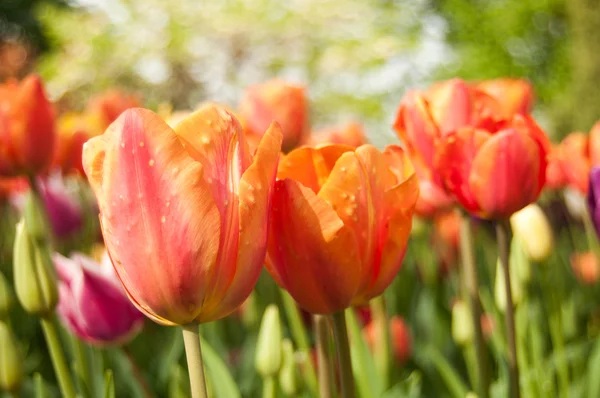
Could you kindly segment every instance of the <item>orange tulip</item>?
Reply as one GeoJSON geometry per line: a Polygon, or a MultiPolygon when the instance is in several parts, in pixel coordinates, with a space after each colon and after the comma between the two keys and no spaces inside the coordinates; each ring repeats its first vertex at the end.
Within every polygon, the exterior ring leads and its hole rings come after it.
{"type": "Polygon", "coordinates": [[[592,167],[600,165],[600,121],[592,127],[589,135],[581,132],[574,132],[565,137],[553,151],[550,157],[549,164],[549,180],[546,185],[551,189],[561,188],[565,186],[569,186],[584,194],[588,193],[589,177],[590,171],[592,167]]]}
{"type": "Polygon", "coordinates": [[[254,157],[249,153],[241,125],[228,111],[218,106],[204,106],[172,129],[160,117],[148,110],[136,108],[125,111],[102,136],[91,139],[84,146],[84,168],[98,200],[103,234],[115,269],[132,302],[153,321],[167,325],[182,325],[219,319],[231,313],[245,301],[256,283],[265,257],[269,215],[282,135],[278,124],[273,124],[264,135],[254,157]]]}
{"type": "Polygon", "coordinates": [[[93,129],[89,132],[93,135],[101,134],[110,124],[118,118],[121,113],[128,109],[140,106],[139,100],[133,95],[125,93],[117,89],[110,89],[91,98],[87,105],[86,112],[90,119],[89,124],[93,129]]]}
{"type": "Polygon", "coordinates": [[[474,85],[475,89],[484,92],[494,98],[499,103],[502,110],[502,117],[508,119],[512,118],[515,114],[528,114],[531,110],[533,106],[533,89],[531,85],[528,81],[522,79],[502,78],[496,79],[484,80],[474,85]]]}
{"type": "Polygon", "coordinates": [[[286,289],[302,308],[311,313],[330,314],[353,305],[360,305],[381,294],[391,282],[401,266],[411,228],[413,211],[418,197],[418,183],[410,164],[399,147],[390,146],[382,153],[369,144],[355,149],[341,145],[327,145],[315,148],[303,146],[289,153],[281,161],[275,185],[268,252],[267,268],[279,285],[286,289]]]}
{"type": "Polygon", "coordinates": [[[517,115],[506,128],[496,131],[491,131],[469,127],[462,128],[441,139],[436,156],[436,166],[446,187],[467,211],[482,218],[489,219],[506,218],[536,200],[544,186],[549,142],[545,135],[532,118],[527,116],[517,115]]]}
{"type": "Polygon", "coordinates": [[[260,137],[272,121],[277,121],[280,125],[284,135],[282,147],[285,153],[296,147],[303,139],[308,129],[308,104],[304,87],[296,85],[280,80],[272,80],[265,83],[251,86],[247,89],[240,103],[239,110],[239,117],[248,134],[260,137]]]}
{"type": "Polygon", "coordinates": [[[54,120],[54,111],[44,92],[42,82],[38,76],[30,75],[20,83],[12,82],[0,86],[0,176],[34,175],[46,171],[52,159],[55,143],[54,120]]]}
{"type": "Polygon", "coordinates": [[[308,145],[329,144],[339,144],[348,145],[356,148],[368,142],[362,125],[358,123],[352,122],[344,126],[327,128],[323,130],[312,133],[308,141],[308,145]]]}
{"type": "Polygon", "coordinates": [[[573,271],[580,282],[584,284],[591,285],[597,283],[600,276],[600,266],[597,255],[592,252],[584,252],[582,253],[573,253],[570,257],[570,261],[573,271]]]}
{"type": "Polygon", "coordinates": [[[83,146],[90,137],[84,115],[72,114],[67,114],[60,117],[57,124],[57,136],[56,149],[52,163],[52,167],[61,169],[65,173],[73,172],[83,174],[82,155],[83,146]]]}
{"type": "MultiPolygon", "coordinates": [[[[392,350],[397,361],[401,364],[405,363],[411,356],[412,352],[412,339],[410,329],[402,317],[394,315],[389,320],[389,329],[390,339],[392,346],[392,350]]],[[[363,328],[363,337],[367,343],[371,348],[374,347],[376,339],[379,334],[378,325],[374,322],[370,322],[363,328]]]]}

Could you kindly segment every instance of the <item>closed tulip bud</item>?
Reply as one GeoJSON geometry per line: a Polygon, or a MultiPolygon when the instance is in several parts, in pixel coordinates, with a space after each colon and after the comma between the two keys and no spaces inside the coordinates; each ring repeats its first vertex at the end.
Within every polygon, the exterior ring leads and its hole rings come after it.
{"type": "Polygon", "coordinates": [[[0,388],[4,391],[12,392],[17,391],[20,386],[23,379],[23,356],[17,341],[9,326],[0,320],[0,388]]]}
{"type": "Polygon", "coordinates": [[[50,164],[54,153],[55,140],[54,123],[54,109],[46,97],[41,79],[37,76],[31,74],[18,84],[11,82],[0,86],[0,134],[2,141],[0,148],[0,176],[35,175],[46,171],[50,164]]]}
{"type": "Polygon", "coordinates": [[[518,115],[500,129],[481,129],[469,127],[460,129],[444,137],[439,143],[439,147],[436,153],[436,167],[446,187],[450,191],[466,211],[483,219],[506,219],[519,210],[536,201],[545,183],[546,173],[546,158],[550,143],[544,133],[530,116],[518,115]]]}
{"type": "MultiPolygon", "coordinates": [[[[499,258],[496,265],[495,286],[495,299],[496,305],[500,311],[504,313],[506,311],[507,303],[505,284],[505,274],[499,258]]],[[[523,291],[523,284],[521,279],[519,278],[518,271],[514,264],[510,264],[510,274],[511,288],[512,302],[514,307],[517,307],[522,300],[524,292],[523,291]]]]}
{"type": "Polygon", "coordinates": [[[281,369],[279,375],[279,384],[283,392],[288,396],[295,396],[299,389],[300,378],[296,364],[295,355],[292,343],[289,339],[284,339],[281,344],[282,360],[281,369]]]}
{"type": "Polygon", "coordinates": [[[281,127],[283,134],[282,151],[288,152],[298,145],[303,139],[308,130],[308,103],[304,87],[279,80],[272,80],[267,82],[249,87],[246,91],[241,100],[239,108],[239,116],[246,131],[252,136],[262,136],[272,122],[276,121],[281,127]]]}
{"type": "Polygon", "coordinates": [[[82,231],[83,227],[83,214],[80,201],[80,195],[75,195],[69,191],[65,180],[58,173],[43,180],[40,186],[41,194],[48,217],[50,227],[52,228],[53,236],[59,239],[67,238],[82,231]]]}
{"type": "Polygon", "coordinates": [[[12,294],[12,290],[7,281],[3,273],[0,271],[0,321],[6,319],[14,303],[13,295],[12,294]]]}
{"type": "Polygon", "coordinates": [[[31,189],[26,195],[23,210],[23,216],[27,231],[30,237],[38,242],[47,241],[48,239],[49,225],[49,221],[46,210],[43,197],[31,189]]]}
{"type": "Polygon", "coordinates": [[[116,275],[108,257],[100,264],[81,254],[75,254],[68,258],[55,253],[53,260],[59,279],[59,291],[60,295],[57,312],[63,326],[73,334],[82,340],[97,346],[124,344],[133,338],[140,330],[146,317],[131,304],[116,275]]]}
{"type": "Polygon", "coordinates": [[[533,203],[512,215],[510,219],[513,234],[520,242],[524,251],[529,259],[535,262],[539,262],[543,261],[551,255],[554,244],[552,229],[546,216],[539,205],[533,203]]]}
{"type": "Polygon", "coordinates": [[[461,300],[456,300],[452,307],[451,332],[454,341],[459,345],[467,345],[473,340],[474,334],[474,329],[469,307],[465,301],[461,300]]]}
{"type": "Polygon", "coordinates": [[[23,308],[29,313],[41,316],[46,316],[54,310],[58,301],[58,292],[56,276],[53,269],[51,256],[47,245],[34,239],[29,232],[23,219],[17,225],[16,237],[14,247],[14,284],[17,297],[23,308]]]}
{"type": "Polygon", "coordinates": [[[261,322],[258,335],[255,358],[255,367],[257,371],[262,377],[267,378],[276,375],[280,368],[282,363],[282,330],[278,307],[274,305],[269,305],[266,309],[261,322]]]}
{"type": "Polygon", "coordinates": [[[276,123],[264,134],[254,156],[250,153],[241,125],[232,114],[220,106],[206,105],[171,129],[159,116],[148,110],[137,108],[126,110],[101,136],[95,137],[84,145],[84,168],[98,201],[103,235],[117,274],[136,307],[154,321],[166,325],[185,325],[216,320],[230,314],[242,304],[254,288],[264,263],[274,180],[279,157],[282,134],[276,123]]]}
{"type": "Polygon", "coordinates": [[[411,230],[413,213],[419,193],[418,182],[410,164],[401,148],[392,145],[382,152],[370,145],[364,145],[356,149],[340,145],[327,145],[315,148],[303,147],[296,149],[283,158],[280,164],[275,190],[271,220],[267,268],[279,285],[286,289],[304,310],[318,314],[330,314],[352,306],[360,306],[383,293],[400,269],[411,230]]]}
{"type": "Polygon", "coordinates": [[[585,252],[583,253],[573,253],[570,257],[571,266],[575,275],[579,281],[585,284],[590,285],[596,284],[600,276],[600,266],[597,255],[592,252],[585,252]]]}

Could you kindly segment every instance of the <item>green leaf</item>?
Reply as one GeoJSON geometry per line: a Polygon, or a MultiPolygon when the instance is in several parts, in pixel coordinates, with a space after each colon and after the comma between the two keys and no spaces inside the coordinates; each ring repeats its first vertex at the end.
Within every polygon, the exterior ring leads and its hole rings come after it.
{"type": "Polygon", "coordinates": [[[360,327],[354,311],[351,309],[346,311],[346,315],[349,334],[353,371],[357,384],[357,388],[360,396],[364,398],[379,397],[383,394],[383,386],[381,378],[377,371],[374,360],[369,348],[362,336],[360,327]]]}
{"type": "Polygon", "coordinates": [[[216,398],[242,398],[236,383],[228,369],[228,367],[212,347],[200,336],[204,365],[209,377],[211,378],[213,388],[216,398]]]}
{"type": "Polygon", "coordinates": [[[112,370],[108,369],[105,372],[105,392],[104,397],[107,398],[115,398],[114,378],[112,370]]]}
{"type": "Polygon", "coordinates": [[[588,392],[587,397],[593,398],[600,397],[600,377],[596,377],[600,374],[600,339],[598,339],[594,346],[588,362],[588,392]]]}
{"type": "Polygon", "coordinates": [[[445,383],[450,393],[457,398],[464,398],[469,391],[465,383],[453,367],[434,345],[429,345],[420,350],[416,350],[416,352],[421,352],[421,356],[417,357],[421,362],[425,357],[431,362],[438,372],[440,376],[445,383]]]}
{"type": "Polygon", "coordinates": [[[36,372],[33,377],[35,388],[35,398],[47,398],[48,396],[47,388],[46,387],[42,377],[40,374],[36,372]]]}

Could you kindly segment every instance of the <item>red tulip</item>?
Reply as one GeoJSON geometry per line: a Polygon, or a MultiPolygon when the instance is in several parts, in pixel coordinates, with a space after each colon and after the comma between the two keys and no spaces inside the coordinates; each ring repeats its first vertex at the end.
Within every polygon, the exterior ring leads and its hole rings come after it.
{"type": "Polygon", "coordinates": [[[536,200],[544,186],[546,175],[546,159],[550,144],[543,132],[531,117],[517,115],[506,128],[496,131],[490,131],[469,127],[460,129],[442,139],[436,157],[436,166],[447,188],[467,211],[482,218],[491,219],[506,218],[536,200]]]}
{"type": "Polygon", "coordinates": [[[296,85],[280,80],[272,80],[265,83],[251,86],[247,89],[240,103],[238,115],[247,132],[251,136],[262,136],[272,122],[277,121],[281,127],[284,136],[282,146],[283,152],[288,152],[299,144],[308,130],[308,103],[304,87],[296,85]]]}
{"type": "MultiPolygon", "coordinates": [[[[389,321],[389,330],[393,353],[397,361],[402,364],[408,360],[412,353],[412,339],[409,327],[406,324],[403,318],[398,316],[392,316],[389,321]]],[[[373,347],[378,334],[378,327],[376,323],[370,322],[363,330],[363,334],[368,346],[373,347]]]]}
{"type": "Polygon", "coordinates": [[[411,168],[405,166],[411,163],[392,152],[398,147],[391,147],[382,153],[369,144],[355,149],[340,145],[329,145],[315,148],[303,146],[291,152],[281,160],[275,189],[268,254],[267,268],[276,281],[289,292],[302,308],[311,313],[327,314],[339,311],[352,305],[360,305],[381,294],[391,282],[401,265],[412,223],[412,216],[418,195],[417,181],[411,168]]]}
{"type": "Polygon", "coordinates": [[[84,145],[84,168],[98,200],[104,238],[117,273],[134,304],[149,317],[159,323],[169,325],[211,321],[226,316],[242,304],[255,285],[264,261],[273,186],[281,145],[281,131],[275,123],[265,133],[254,157],[249,153],[242,128],[233,115],[221,107],[210,105],[200,109],[172,129],[152,111],[136,108],[125,111],[103,135],[92,139],[84,145]]]}
{"type": "Polygon", "coordinates": [[[54,112],[52,106],[46,97],[40,78],[34,75],[30,75],[18,84],[13,81],[0,86],[0,176],[35,175],[47,170],[52,159],[55,143],[54,120],[54,112]]]}

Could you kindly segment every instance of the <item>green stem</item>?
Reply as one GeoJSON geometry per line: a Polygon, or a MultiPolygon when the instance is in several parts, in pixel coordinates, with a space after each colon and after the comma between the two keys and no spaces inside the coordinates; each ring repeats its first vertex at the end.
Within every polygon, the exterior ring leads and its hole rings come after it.
{"type": "Polygon", "coordinates": [[[86,392],[87,393],[83,395],[91,397],[95,396],[95,391],[94,379],[91,372],[90,365],[87,352],[87,348],[80,340],[73,336],[71,336],[73,344],[73,350],[75,357],[76,364],[75,371],[80,379],[83,383],[86,392]]]}
{"type": "Polygon", "coordinates": [[[122,347],[122,351],[128,362],[130,366],[131,373],[137,382],[142,391],[145,398],[149,398],[153,397],[151,390],[138,365],[134,355],[128,347],[122,347]]]}
{"type": "Polygon", "coordinates": [[[390,365],[390,350],[391,352],[390,332],[388,324],[388,319],[385,307],[383,296],[380,296],[370,301],[370,307],[376,333],[376,338],[374,342],[374,355],[378,372],[381,375],[383,388],[387,390],[389,381],[390,365]]]}
{"type": "Polygon", "coordinates": [[[474,251],[472,227],[470,216],[463,213],[460,228],[460,246],[463,268],[463,283],[466,296],[468,300],[474,332],[474,338],[475,352],[477,360],[477,376],[478,381],[477,386],[478,396],[481,398],[488,398],[490,385],[488,369],[488,364],[481,324],[481,315],[482,311],[479,296],[479,284],[474,251]]]}
{"type": "Polygon", "coordinates": [[[498,221],[496,224],[496,231],[499,255],[500,262],[505,276],[506,310],[505,315],[505,325],[507,338],[508,352],[509,389],[511,398],[520,398],[519,377],[519,371],[517,359],[516,337],[515,326],[514,307],[512,298],[511,277],[509,259],[510,249],[509,242],[510,228],[507,221],[498,221]]]}
{"type": "Polygon", "coordinates": [[[284,311],[290,330],[290,332],[298,350],[306,355],[306,366],[302,367],[303,371],[303,375],[306,382],[311,391],[316,393],[317,387],[317,381],[316,374],[311,357],[311,349],[307,332],[303,324],[300,312],[294,300],[287,292],[282,289],[280,289],[284,311]]]}
{"type": "Polygon", "coordinates": [[[318,367],[319,398],[333,398],[334,376],[330,352],[330,332],[327,317],[322,315],[315,315],[314,318],[318,367]]]}
{"type": "Polygon", "coordinates": [[[355,393],[354,380],[352,370],[352,366],[346,321],[344,311],[340,311],[332,315],[334,337],[336,344],[340,372],[341,390],[341,398],[355,398],[355,393]]]}
{"type": "Polygon", "coordinates": [[[60,387],[63,397],[68,398],[75,398],[76,394],[74,386],[64,353],[61,344],[53,317],[48,317],[46,318],[41,318],[41,324],[48,347],[53,365],[60,387]]]}
{"type": "Polygon", "coordinates": [[[188,325],[182,326],[183,335],[188,367],[191,389],[191,394],[192,398],[208,398],[204,372],[199,334],[199,327],[195,324],[190,324],[188,325]]]}
{"type": "Polygon", "coordinates": [[[276,385],[275,378],[272,376],[268,377],[263,379],[263,392],[262,397],[265,398],[276,398],[277,396],[276,385]]]}

